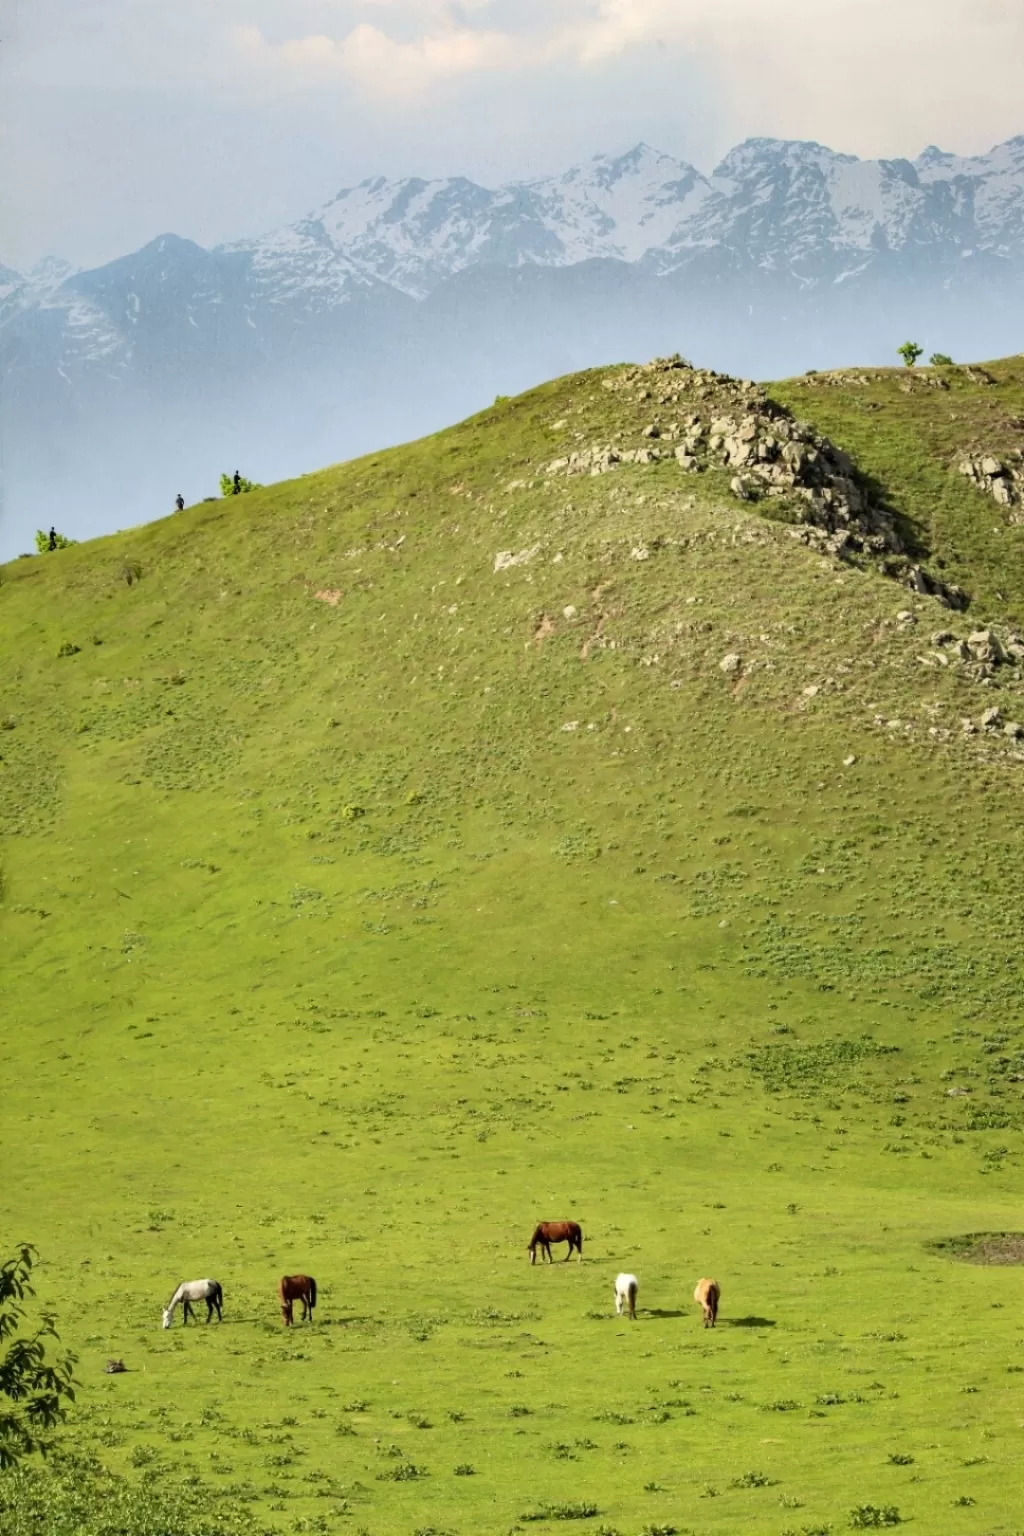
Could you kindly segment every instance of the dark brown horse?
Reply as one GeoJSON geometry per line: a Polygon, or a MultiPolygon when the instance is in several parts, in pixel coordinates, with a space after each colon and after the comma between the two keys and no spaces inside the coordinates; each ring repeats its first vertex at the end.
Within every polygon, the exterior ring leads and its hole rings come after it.
{"type": "Polygon", "coordinates": [[[283,1321],[287,1327],[293,1324],[293,1302],[298,1299],[303,1307],[302,1320],[311,1319],[317,1298],[317,1286],[314,1278],[304,1275],[282,1276],[279,1284],[278,1291],[283,1321]]]}
{"type": "Polygon", "coordinates": [[[567,1241],[568,1247],[565,1261],[568,1262],[574,1249],[578,1252],[578,1260],[582,1260],[582,1233],[580,1225],[573,1221],[539,1222],[528,1246],[531,1256],[531,1263],[536,1263],[536,1251],[539,1244],[548,1261],[552,1263],[551,1244],[555,1242],[567,1241]]]}

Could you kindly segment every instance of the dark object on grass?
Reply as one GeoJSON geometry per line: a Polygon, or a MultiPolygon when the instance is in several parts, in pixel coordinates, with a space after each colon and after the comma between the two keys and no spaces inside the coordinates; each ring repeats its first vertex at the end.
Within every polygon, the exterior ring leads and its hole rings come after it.
{"type": "Polygon", "coordinates": [[[1024,1232],[1009,1231],[1005,1232],[976,1232],[935,1240],[925,1245],[936,1255],[982,1265],[1024,1265],[1024,1232]]]}
{"type": "Polygon", "coordinates": [[[123,1359],[109,1358],[104,1368],[106,1374],[117,1374],[126,1372],[127,1368],[123,1359]]]}

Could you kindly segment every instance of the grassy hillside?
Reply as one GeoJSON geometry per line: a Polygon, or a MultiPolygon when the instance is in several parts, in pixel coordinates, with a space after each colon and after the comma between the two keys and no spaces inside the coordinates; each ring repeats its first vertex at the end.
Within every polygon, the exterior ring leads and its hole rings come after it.
{"type": "Polygon", "coordinates": [[[1024,1048],[1021,994],[1023,717],[1024,527],[956,470],[964,453],[1010,453],[1024,443],[1024,359],[977,374],[823,376],[759,390],[668,364],[561,379],[419,443],[4,569],[0,598],[0,816],[3,846],[2,1230],[43,1250],[42,1289],[81,1360],[82,1393],[68,1435],[118,1466],[161,1478],[201,1476],[284,1532],[506,1533],[542,1516],[608,1532],[817,1533],[912,1518],[921,1531],[1011,1533],[1020,1527],[1017,1460],[1024,1375],[1021,1269],[965,1263],[934,1240],[1024,1227],[1019,1198],[1024,1048]],[[717,415],[789,432],[784,406],[852,454],[869,512],[840,559],[800,491],[740,501],[708,438],[717,415]],[[159,1311],[180,1279],[210,1274],[225,1286],[224,1326],[162,1332],[159,1311]],[[525,1247],[536,1219],[564,1215],[584,1224],[584,1263],[531,1269],[525,1247]],[[304,1268],[321,1284],[317,1325],[284,1332],[275,1309],[277,1276],[304,1268]],[[971,597],[965,614],[907,587],[915,563],[971,597]],[[705,1273],[722,1283],[721,1325],[705,1333],[690,1295],[705,1273]],[[639,1321],[613,1317],[612,1282],[621,1268],[640,1276],[639,1321]],[[685,469],[675,455],[699,417],[706,434],[685,469]]]}

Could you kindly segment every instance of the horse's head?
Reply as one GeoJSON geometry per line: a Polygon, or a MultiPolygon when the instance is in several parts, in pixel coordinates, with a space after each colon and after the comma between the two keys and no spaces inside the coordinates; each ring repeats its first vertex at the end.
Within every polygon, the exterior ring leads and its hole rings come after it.
{"type": "Polygon", "coordinates": [[[164,1329],[170,1328],[172,1323],[173,1314],[171,1308],[164,1308],[162,1316],[163,1320],[162,1325],[164,1329]]]}

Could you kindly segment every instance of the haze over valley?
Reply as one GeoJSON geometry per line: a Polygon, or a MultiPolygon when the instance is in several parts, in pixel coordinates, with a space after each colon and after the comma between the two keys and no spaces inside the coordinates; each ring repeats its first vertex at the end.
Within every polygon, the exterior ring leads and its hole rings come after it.
{"type": "Polygon", "coordinates": [[[26,275],[0,272],[0,357],[3,369],[4,553],[29,547],[34,528],[55,521],[77,538],[162,514],[181,490],[189,503],[217,491],[219,473],[241,467],[251,479],[274,480],[436,429],[501,395],[581,367],[671,350],[747,377],[779,376],[846,362],[889,363],[907,334],[960,358],[1003,354],[1024,337],[1024,136],[982,155],[961,157],[930,147],[914,160],[859,160],[812,143],[752,139],[730,152],[710,175],[641,143],[623,156],[600,155],[555,176],[488,189],[460,176],[439,180],[371,178],[339,192],[293,225],[207,249],[169,233],[99,269],[75,273],[53,258],[26,275]]]}

